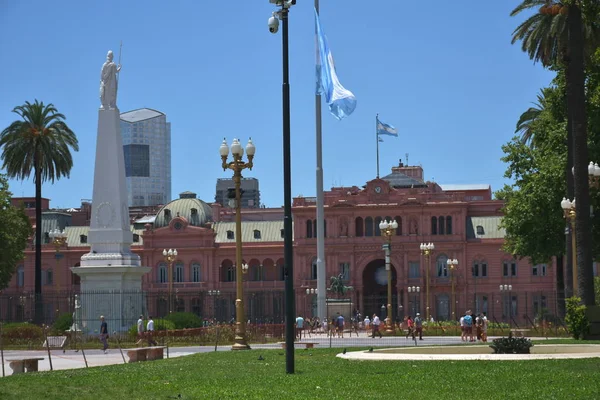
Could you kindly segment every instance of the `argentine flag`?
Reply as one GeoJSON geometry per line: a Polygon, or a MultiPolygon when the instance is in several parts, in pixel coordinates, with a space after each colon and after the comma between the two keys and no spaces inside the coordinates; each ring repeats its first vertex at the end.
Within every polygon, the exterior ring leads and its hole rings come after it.
{"type": "Polygon", "coordinates": [[[325,96],[325,100],[329,106],[330,111],[339,121],[350,114],[356,109],[356,99],[353,93],[343,87],[339,81],[335,68],[333,58],[325,36],[321,28],[319,17],[315,8],[316,35],[317,33],[318,48],[316,72],[317,78],[317,93],[325,96]]]}
{"type": "Polygon", "coordinates": [[[376,131],[377,129],[377,135],[383,135],[398,136],[398,133],[396,128],[390,125],[386,124],[382,122],[377,118],[376,131]]]}

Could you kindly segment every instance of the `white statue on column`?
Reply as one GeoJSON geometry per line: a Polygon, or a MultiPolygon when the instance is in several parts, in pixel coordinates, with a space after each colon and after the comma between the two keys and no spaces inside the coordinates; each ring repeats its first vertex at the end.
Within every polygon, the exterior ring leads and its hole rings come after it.
{"type": "Polygon", "coordinates": [[[107,61],[103,64],[101,72],[100,95],[101,105],[101,109],[109,110],[116,109],[116,103],[118,84],[118,74],[121,68],[120,64],[118,65],[113,62],[113,52],[109,51],[107,55],[107,61]]]}

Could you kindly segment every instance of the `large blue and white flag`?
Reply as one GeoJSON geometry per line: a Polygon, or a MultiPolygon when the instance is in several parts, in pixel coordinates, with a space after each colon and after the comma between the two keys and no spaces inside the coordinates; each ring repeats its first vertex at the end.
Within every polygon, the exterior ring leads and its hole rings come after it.
{"type": "Polygon", "coordinates": [[[377,116],[376,127],[377,135],[383,135],[398,136],[398,132],[396,128],[388,124],[386,124],[380,121],[377,116]]]}
{"type": "Polygon", "coordinates": [[[352,92],[344,88],[338,79],[332,55],[328,45],[326,37],[321,27],[318,13],[315,8],[315,18],[318,47],[316,71],[317,79],[317,93],[325,96],[325,99],[329,107],[330,112],[339,120],[351,114],[356,108],[356,99],[352,92]]]}

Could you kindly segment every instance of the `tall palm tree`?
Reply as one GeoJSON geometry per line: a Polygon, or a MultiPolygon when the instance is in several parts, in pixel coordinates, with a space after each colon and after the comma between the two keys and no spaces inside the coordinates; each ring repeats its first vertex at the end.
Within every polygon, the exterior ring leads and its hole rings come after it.
{"type": "MultiPolygon", "coordinates": [[[[600,27],[591,17],[584,24],[581,13],[582,0],[522,0],[524,1],[511,12],[512,17],[526,10],[538,9],[538,11],[517,27],[513,33],[512,43],[522,41],[522,48],[534,62],[541,62],[545,67],[563,65],[567,82],[567,130],[568,152],[566,169],[567,187],[567,194],[569,198],[577,197],[577,202],[584,210],[578,213],[577,221],[587,218],[585,223],[577,226],[577,237],[586,236],[579,244],[578,248],[581,255],[578,259],[580,273],[591,269],[591,249],[588,243],[591,232],[589,232],[589,190],[587,186],[587,176],[583,177],[583,163],[587,164],[587,139],[585,115],[585,95],[583,88],[585,78],[584,69],[584,60],[594,52],[600,42],[600,27]],[[570,170],[573,164],[580,177],[577,186],[581,186],[585,178],[586,188],[575,189],[575,182],[570,170]],[[585,154],[574,150],[586,147],[585,154]],[[577,160],[572,156],[577,153],[577,160]],[[578,146],[575,144],[584,142],[578,146]]],[[[572,268],[569,245],[567,248],[567,265],[566,284],[568,291],[572,291],[572,268]]],[[[584,303],[589,304],[589,294],[585,294],[584,303]]],[[[582,293],[589,293],[589,289],[584,289],[582,293]]]]}
{"type": "Polygon", "coordinates": [[[536,147],[536,140],[535,133],[533,129],[533,125],[545,109],[545,97],[544,90],[541,90],[537,97],[537,102],[533,103],[535,107],[530,107],[529,109],[522,113],[517,123],[515,133],[521,133],[521,142],[530,145],[530,147],[536,147]]]}
{"type": "Polygon", "coordinates": [[[75,134],[64,122],[65,116],[57,111],[53,104],[45,104],[37,100],[33,103],[27,102],[21,106],[17,106],[13,110],[21,119],[14,122],[0,133],[0,147],[2,151],[0,157],[3,162],[3,167],[9,177],[23,180],[29,178],[33,170],[34,174],[36,213],[35,246],[35,322],[40,323],[43,317],[43,304],[41,298],[41,260],[42,238],[42,183],[48,180],[52,182],[64,176],[69,177],[73,162],[71,150],[78,151],[78,141],[75,134]]]}

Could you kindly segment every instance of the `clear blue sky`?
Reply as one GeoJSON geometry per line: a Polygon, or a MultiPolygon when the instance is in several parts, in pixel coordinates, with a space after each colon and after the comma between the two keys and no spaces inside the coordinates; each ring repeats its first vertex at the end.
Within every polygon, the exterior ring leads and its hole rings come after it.
{"type": "MultiPolygon", "coordinates": [[[[246,175],[260,179],[262,201],[275,208],[283,204],[281,84],[281,34],[269,34],[266,21],[275,8],[266,0],[238,1],[93,1],[0,1],[0,130],[17,118],[12,107],[37,99],[55,104],[79,138],[80,150],[75,156],[71,178],[44,184],[43,193],[54,207],[78,207],[80,199],[92,197],[100,69],[109,48],[118,55],[119,41],[124,41],[118,103],[121,112],[148,106],[166,113],[172,125],[172,197],[185,190],[195,191],[204,201],[213,202],[216,179],[231,176],[220,168],[218,149],[223,137],[239,137],[244,144],[251,135],[256,145],[255,169],[246,175]]],[[[530,106],[540,88],[547,85],[553,76],[539,65],[534,66],[518,45],[510,45],[512,29],[524,18],[509,18],[509,13],[520,1],[473,2],[459,5],[439,2],[321,0],[321,23],[327,35],[342,85],[355,93],[359,104],[352,115],[340,122],[323,110],[324,181],[326,191],[333,185],[362,185],[376,176],[375,115],[399,129],[399,138],[385,137],[380,150],[382,176],[409,153],[409,164],[422,164],[426,178],[442,183],[490,183],[494,191],[504,184],[501,145],[511,139],[518,116],[530,106]]],[[[314,47],[313,1],[300,0],[290,13],[291,111],[293,195],[315,196],[314,47]]],[[[34,196],[33,180],[9,182],[15,196],[34,196]]]]}

